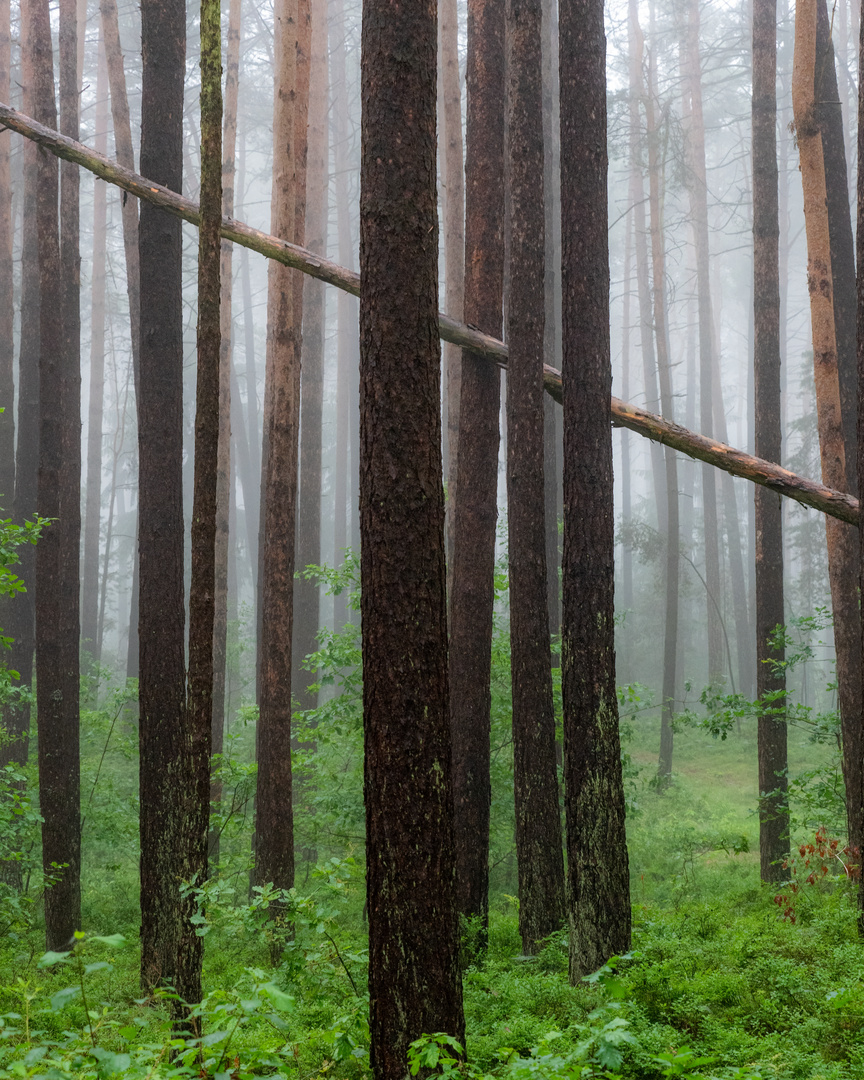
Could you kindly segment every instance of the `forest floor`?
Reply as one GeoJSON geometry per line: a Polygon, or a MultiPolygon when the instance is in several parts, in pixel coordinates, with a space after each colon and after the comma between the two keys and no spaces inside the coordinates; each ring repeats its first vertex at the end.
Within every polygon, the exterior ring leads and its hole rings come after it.
{"type": "MultiPolygon", "coordinates": [[[[793,804],[797,892],[759,884],[755,724],[749,721],[723,741],[690,727],[676,735],[674,784],[664,791],[652,784],[659,730],[655,719],[631,719],[626,737],[633,917],[633,949],[594,978],[572,987],[568,981],[566,933],[557,934],[537,958],[521,956],[513,882],[505,859],[496,872],[487,959],[464,970],[469,1067],[458,1072],[523,1080],[539,1077],[761,1077],[765,1080],[860,1080],[864,1075],[864,948],[857,938],[852,890],[830,849],[833,749],[790,730],[790,776],[801,777],[793,804]],[[812,842],[821,824],[828,839],[806,869],[796,846],[812,842]]],[[[300,1080],[323,1076],[358,1078],[369,1075],[362,861],[358,853],[318,851],[319,864],[300,864],[293,906],[293,939],[269,921],[267,892],[249,897],[245,864],[238,862],[208,885],[200,900],[206,956],[203,1056],[198,1060],[172,1042],[164,1003],[143,997],[138,986],[134,783],[129,769],[132,729],[107,758],[93,810],[84,900],[86,935],[72,956],[42,958],[38,909],[29,926],[11,917],[0,945],[0,1077],[218,1076],[222,1080],[270,1074],[300,1080]],[[281,958],[274,967],[271,949],[281,940],[281,958]]],[[[87,751],[94,769],[105,724],[93,722],[87,751]]],[[[438,1061],[446,1077],[457,1071],[442,1043],[438,1061]]]]}

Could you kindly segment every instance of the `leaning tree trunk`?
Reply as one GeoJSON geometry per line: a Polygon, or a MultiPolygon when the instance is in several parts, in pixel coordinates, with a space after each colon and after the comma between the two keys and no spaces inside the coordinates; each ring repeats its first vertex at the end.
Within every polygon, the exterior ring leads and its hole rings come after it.
{"type": "MultiPolygon", "coordinates": [[[[458,475],[459,500],[455,509],[449,659],[451,736],[452,740],[457,906],[464,918],[479,920],[478,952],[485,952],[488,932],[489,883],[491,652],[493,625],[495,545],[496,540],[500,378],[497,367],[469,350],[463,350],[460,397],[458,475]]],[[[502,333],[504,182],[504,0],[469,0],[466,78],[467,96],[465,278],[464,317],[492,336],[502,333]]]]}
{"type": "Polygon", "coordinates": [[[360,466],[361,580],[371,1063],[375,1080],[403,1080],[408,1044],[426,1032],[445,1032],[464,1042],[464,1021],[459,970],[450,748],[439,351],[437,325],[436,121],[436,12],[434,0],[395,7],[386,0],[364,0],[362,27],[361,278],[361,461],[360,466]]]}
{"type": "MultiPolygon", "coordinates": [[[[753,177],[755,451],[760,456],[780,463],[782,450],[781,387],[778,173],[776,146],[777,97],[776,0],[753,0],[753,86],[752,115],[753,177]]],[[[756,533],[756,626],[757,693],[762,706],[758,720],[757,743],[760,801],[760,872],[763,882],[782,881],[788,876],[782,866],[789,853],[789,815],[787,801],[787,734],[784,697],[786,688],[783,645],[769,646],[769,637],[785,623],[784,604],[782,511],[781,501],[763,488],[755,488],[756,533]]]]}
{"type": "Polygon", "coordinates": [[[545,244],[544,240],[542,88],[541,75],[541,0],[511,3],[506,10],[507,62],[507,159],[509,255],[507,419],[508,433],[507,471],[514,781],[517,856],[519,876],[519,920],[524,954],[536,953],[542,940],[561,927],[564,915],[564,873],[557,777],[547,596],[545,535],[543,377],[545,244]]]}
{"type": "Polygon", "coordinates": [[[573,982],[629,947],[631,919],[623,785],[614,662],[614,517],[609,399],[611,387],[607,185],[605,39],[603,0],[565,0],[561,9],[560,31],[564,429],[563,669],[564,759],[570,929],[570,974],[573,982]]]}
{"type": "MultiPolygon", "coordinates": [[[[842,424],[833,303],[833,286],[823,151],[814,88],[816,49],[817,0],[797,0],[795,50],[792,96],[801,167],[808,254],[808,272],[818,426],[823,481],[843,491],[846,485],[844,434],[842,424]]],[[[829,577],[831,588],[843,748],[843,766],[850,845],[860,850],[862,841],[862,780],[860,616],[855,590],[849,584],[857,579],[857,551],[852,531],[833,519],[826,519],[829,577]]]]}

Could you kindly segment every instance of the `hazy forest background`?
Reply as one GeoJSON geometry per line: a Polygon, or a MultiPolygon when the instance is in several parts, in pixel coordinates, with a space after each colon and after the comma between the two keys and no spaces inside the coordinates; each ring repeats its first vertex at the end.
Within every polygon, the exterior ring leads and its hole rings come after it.
{"type": "Polygon", "coordinates": [[[421,80],[435,44],[434,9],[411,1],[412,32],[379,0],[205,0],[0,2],[0,126],[0,166],[0,678],[0,1077],[339,1076],[661,1077],[846,1080],[864,1075],[864,965],[858,863],[864,832],[864,768],[857,546],[855,268],[860,11],[851,3],[696,0],[567,0],[552,0],[441,0],[436,81],[386,98],[391,59],[421,80]],[[387,104],[409,109],[416,91],[418,126],[437,113],[437,208],[411,193],[410,161],[389,188],[432,223],[379,278],[389,225],[373,191],[376,136],[390,149],[387,104]],[[801,177],[814,139],[793,107],[793,59],[805,66],[808,43],[827,198],[834,381],[826,390],[821,314],[810,295],[817,227],[805,222],[801,177]],[[377,287],[412,311],[421,270],[434,274],[437,236],[437,307],[454,321],[430,367],[409,346],[383,376],[377,287]],[[692,431],[837,490],[786,499],[749,482],[766,463],[717,468],[662,445],[648,413],[692,431]],[[592,311],[605,324],[579,400],[566,394],[578,371],[566,329],[594,300],[567,301],[575,238],[588,237],[601,283],[607,220],[609,289],[592,311]],[[573,217],[566,136],[599,147],[606,126],[608,206],[573,217]],[[409,455],[389,472],[406,531],[374,519],[375,439],[409,455]],[[567,511],[563,491],[588,458],[599,501],[567,511]],[[121,166],[71,154],[58,166],[41,123],[121,166]],[[573,128],[572,71],[606,101],[573,128]],[[608,366],[613,396],[643,412],[629,427],[609,425],[608,366]],[[574,53],[574,27],[606,38],[606,52],[574,53]],[[172,206],[156,184],[186,196],[183,225],[149,203],[172,206]],[[236,244],[218,240],[222,215],[250,226],[236,244]],[[567,623],[584,591],[588,645],[567,623]],[[573,720],[582,684],[593,686],[591,719],[573,720]],[[614,657],[602,623],[614,589],[614,657]],[[313,253],[282,256],[275,235],[313,253]],[[424,498],[410,504],[415,460],[424,498]],[[585,646],[577,674],[561,661],[585,646]]]}

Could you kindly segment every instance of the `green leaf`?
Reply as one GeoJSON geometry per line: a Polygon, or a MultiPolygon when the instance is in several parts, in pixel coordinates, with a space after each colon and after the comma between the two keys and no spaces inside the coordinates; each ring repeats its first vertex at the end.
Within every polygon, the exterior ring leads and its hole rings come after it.
{"type": "Polygon", "coordinates": [[[100,961],[89,964],[85,966],[84,970],[87,975],[94,973],[101,970],[109,969],[113,966],[105,961],[100,961]]]}
{"type": "Polygon", "coordinates": [[[50,999],[51,1009],[56,1012],[62,1009],[72,1000],[80,995],[80,989],[77,985],[63,989],[55,993],[50,999]]]}
{"type": "Polygon", "coordinates": [[[107,945],[114,949],[121,949],[126,943],[126,938],[121,934],[108,934],[107,937],[91,937],[90,941],[100,941],[103,945],[107,945]]]}
{"type": "Polygon", "coordinates": [[[54,952],[48,951],[40,959],[37,966],[41,968],[48,967],[67,961],[70,954],[69,952],[54,952]]]}
{"type": "Polygon", "coordinates": [[[295,999],[290,995],[281,990],[275,983],[271,982],[260,987],[258,991],[268,998],[276,1010],[282,1012],[293,1012],[295,1009],[295,999]]]}

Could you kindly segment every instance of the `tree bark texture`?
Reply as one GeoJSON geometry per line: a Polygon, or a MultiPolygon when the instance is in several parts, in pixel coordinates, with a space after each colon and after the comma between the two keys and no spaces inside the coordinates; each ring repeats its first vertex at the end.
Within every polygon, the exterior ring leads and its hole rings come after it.
{"type": "Polygon", "coordinates": [[[614,654],[614,512],[612,494],[612,450],[609,405],[611,386],[609,316],[605,40],[602,0],[565,0],[561,7],[560,32],[564,423],[564,502],[562,683],[564,718],[564,762],[568,868],[568,907],[571,933],[569,974],[574,982],[629,946],[631,917],[614,654]]]}
{"type": "MultiPolygon", "coordinates": [[[[610,398],[612,426],[624,427],[722,470],[768,488],[841,521],[858,525],[858,500],[847,493],[803,477],[781,467],[683,427],[645,409],[614,397],[610,398]]],[[[0,102],[0,124],[23,135],[61,157],[65,157],[152,206],[197,226],[200,218],[197,203],[94,152],[0,102]]],[[[360,289],[359,274],[278,237],[272,236],[236,220],[222,220],[222,236],[269,259],[291,267],[358,297],[360,289]]],[[[506,371],[508,354],[507,345],[493,336],[439,312],[437,329],[442,340],[452,342],[506,371]]],[[[544,364],[544,389],[558,403],[563,399],[562,373],[544,364]]]]}
{"type": "MultiPolygon", "coordinates": [[[[753,0],[753,82],[752,117],[753,175],[755,449],[757,455],[780,463],[782,450],[780,317],[778,172],[776,140],[777,107],[776,86],[777,53],[776,48],[777,13],[775,0],[753,0]]],[[[769,635],[785,622],[784,603],[782,513],[781,500],[765,488],[755,488],[756,539],[755,556],[756,583],[756,625],[757,695],[762,702],[767,694],[785,693],[784,648],[769,647],[769,635]]],[[[782,864],[789,853],[789,819],[786,799],[787,737],[783,697],[766,705],[758,720],[757,743],[760,802],[760,875],[765,882],[785,880],[782,864]]]]}
{"type": "MultiPolygon", "coordinates": [[[[490,685],[497,499],[500,376],[497,368],[469,350],[462,353],[457,487],[461,495],[455,507],[449,658],[450,699],[458,910],[466,919],[480,919],[480,952],[485,950],[488,924],[490,783],[490,685]]],[[[464,317],[490,335],[501,335],[504,258],[504,0],[468,0],[467,101],[465,199],[466,204],[464,317]]]]}
{"type": "MultiPolygon", "coordinates": [[[[0,417],[0,510],[5,518],[14,511],[15,465],[14,385],[13,376],[14,361],[13,254],[12,197],[10,162],[11,134],[3,133],[0,137],[0,407],[4,410],[0,417]]],[[[11,62],[10,0],[1,0],[0,5],[0,100],[10,100],[11,62]]],[[[4,602],[2,608],[4,615],[8,609],[8,603],[4,602]]]]}
{"type": "Polygon", "coordinates": [[[440,399],[440,352],[437,332],[436,91],[436,12],[434,0],[394,7],[386,0],[364,0],[362,27],[362,148],[361,152],[360,473],[361,572],[371,1064],[375,1080],[400,1080],[405,1074],[407,1045],[424,1032],[446,1032],[465,1042],[458,950],[449,715],[440,399]]]}
{"type": "MultiPolygon", "coordinates": [[[[864,433],[864,169],[858,168],[857,179],[856,291],[857,297],[856,316],[857,332],[857,372],[858,382],[857,411],[858,431],[864,433]]],[[[864,161],[864,18],[859,19],[859,33],[858,100],[857,104],[858,130],[857,148],[859,161],[864,161]]],[[[858,897],[858,937],[864,936],[864,875],[859,880],[858,897]]],[[[864,438],[860,438],[857,447],[857,468],[859,477],[864,475],[864,438]]],[[[859,569],[864,566],[864,530],[859,529],[859,569]]],[[[864,580],[859,580],[859,589],[864,588],[864,580]]],[[[862,631],[862,650],[864,650],[864,631],[862,631]]]]}
{"type": "MultiPolygon", "coordinates": [[[[833,287],[824,161],[814,83],[817,11],[816,0],[797,0],[794,71],[792,86],[793,106],[801,167],[808,254],[808,274],[819,440],[823,480],[843,491],[846,485],[845,456],[833,304],[833,287]]],[[[849,583],[857,580],[857,552],[852,531],[832,519],[826,519],[827,546],[833,613],[839,701],[843,742],[843,769],[850,845],[861,850],[864,788],[862,782],[860,613],[856,593],[849,583]]]]}
{"type": "Polygon", "coordinates": [[[507,470],[514,783],[519,894],[519,920],[524,954],[535,953],[543,939],[561,927],[564,917],[564,868],[558,793],[547,598],[545,525],[543,381],[545,237],[544,233],[541,44],[542,21],[541,0],[508,1],[506,14],[507,126],[507,175],[509,207],[509,265],[507,414],[508,436],[507,470]]]}
{"type": "MultiPolygon", "coordinates": [[[[264,528],[263,541],[259,718],[257,735],[258,759],[255,847],[255,882],[259,885],[272,884],[279,889],[290,889],[294,882],[294,852],[291,757],[291,660],[300,373],[299,340],[293,312],[294,278],[286,267],[275,263],[269,267],[267,365],[265,384],[264,528]]],[[[276,77],[274,88],[274,168],[271,211],[274,233],[293,237],[295,225],[295,103],[298,0],[281,0],[277,8],[276,77]]]]}
{"type": "MultiPolygon", "coordinates": [[[[149,205],[142,205],[139,228],[141,342],[138,405],[139,497],[140,794],[141,870],[141,982],[145,989],[178,980],[178,953],[182,932],[179,884],[187,870],[183,852],[183,820],[186,809],[186,787],[191,783],[185,723],[184,563],[182,481],[183,439],[182,378],[183,361],[182,250],[180,225],[149,205]]],[[[148,0],[142,7],[142,40],[143,62],[141,166],[158,182],[177,193],[182,190],[183,93],[186,23],[185,0],[148,0]]]]}

